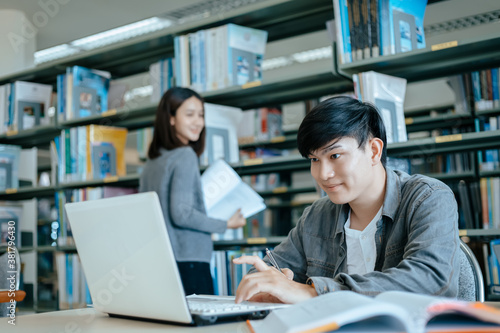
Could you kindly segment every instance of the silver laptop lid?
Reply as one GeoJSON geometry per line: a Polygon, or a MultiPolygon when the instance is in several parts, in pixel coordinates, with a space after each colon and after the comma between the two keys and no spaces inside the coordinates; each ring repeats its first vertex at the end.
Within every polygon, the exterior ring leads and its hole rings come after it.
{"type": "Polygon", "coordinates": [[[154,191],[117,197],[74,203],[65,204],[67,214],[95,308],[103,312],[112,314],[188,323],[192,321],[188,308],[174,255],[171,247],[158,197],[154,191]]]}

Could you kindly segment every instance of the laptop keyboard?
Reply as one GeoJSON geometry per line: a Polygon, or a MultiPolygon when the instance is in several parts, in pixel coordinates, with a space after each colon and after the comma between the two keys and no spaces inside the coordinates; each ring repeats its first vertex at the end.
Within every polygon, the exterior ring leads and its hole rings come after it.
{"type": "Polygon", "coordinates": [[[237,304],[229,302],[207,302],[191,300],[188,300],[188,306],[191,311],[194,312],[206,314],[219,313],[250,311],[257,309],[257,307],[253,305],[237,304]]]}

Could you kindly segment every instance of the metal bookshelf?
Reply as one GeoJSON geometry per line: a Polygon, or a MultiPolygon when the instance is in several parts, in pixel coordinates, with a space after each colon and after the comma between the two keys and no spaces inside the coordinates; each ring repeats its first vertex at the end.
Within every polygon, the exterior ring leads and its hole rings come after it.
{"type": "Polygon", "coordinates": [[[338,70],[345,75],[350,75],[372,70],[378,72],[405,78],[409,81],[415,81],[424,80],[452,75],[470,71],[498,66],[500,54],[500,33],[494,24],[488,26],[476,28],[474,36],[467,36],[464,32],[459,40],[452,39],[446,42],[433,45],[429,43],[426,48],[413,51],[380,57],[339,65],[338,70]]]}
{"type": "Polygon", "coordinates": [[[85,51],[65,58],[46,63],[36,67],[5,76],[0,78],[0,84],[21,80],[55,84],[56,76],[65,72],[66,67],[76,65],[110,71],[116,77],[123,77],[143,72],[147,70],[150,64],[174,53],[173,42],[174,36],[188,33],[221,25],[229,22],[268,31],[268,41],[272,41],[311,32],[325,29],[324,22],[333,18],[333,4],[331,0],[311,0],[306,2],[301,0],[267,0],[251,4],[225,12],[222,19],[220,15],[213,15],[196,20],[178,24],[147,35],[138,37],[112,45],[89,51],[85,51]]]}

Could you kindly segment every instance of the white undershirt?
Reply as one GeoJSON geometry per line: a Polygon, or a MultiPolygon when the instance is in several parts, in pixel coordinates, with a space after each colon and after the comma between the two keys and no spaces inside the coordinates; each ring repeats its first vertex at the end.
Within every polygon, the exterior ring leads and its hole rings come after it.
{"type": "Polygon", "coordinates": [[[374,271],[376,256],[375,234],[377,229],[377,223],[381,217],[382,213],[382,206],[376,215],[363,231],[356,230],[350,228],[350,219],[351,211],[349,211],[348,218],[344,226],[346,236],[347,256],[347,262],[348,274],[358,274],[362,275],[374,271]]]}

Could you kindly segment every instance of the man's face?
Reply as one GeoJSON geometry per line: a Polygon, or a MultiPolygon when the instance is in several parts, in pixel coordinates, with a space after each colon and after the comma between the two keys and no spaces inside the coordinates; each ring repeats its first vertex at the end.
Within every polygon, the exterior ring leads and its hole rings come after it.
{"type": "Polygon", "coordinates": [[[327,194],[332,202],[336,204],[341,204],[350,203],[362,198],[373,182],[373,168],[374,162],[372,158],[374,154],[371,148],[371,139],[364,147],[360,147],[356,139],[348,137],[345,137],[338,140],[334,140],[317,150],[312,152],[309,156],[311,163],[311,173],[313,177],[319,185],[327,194]]]}

